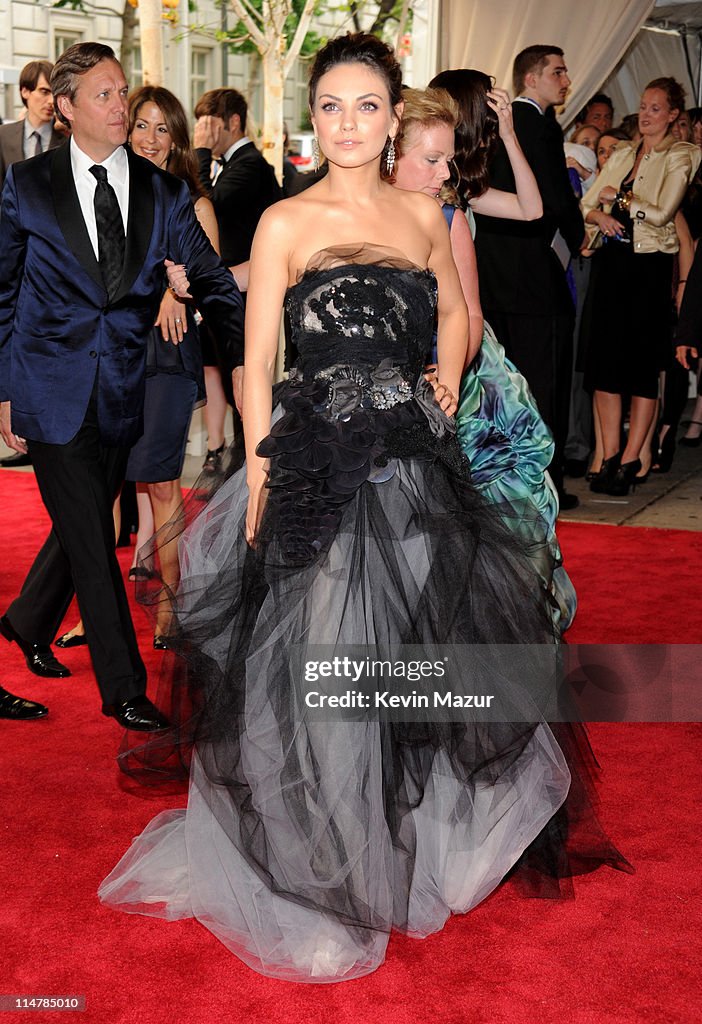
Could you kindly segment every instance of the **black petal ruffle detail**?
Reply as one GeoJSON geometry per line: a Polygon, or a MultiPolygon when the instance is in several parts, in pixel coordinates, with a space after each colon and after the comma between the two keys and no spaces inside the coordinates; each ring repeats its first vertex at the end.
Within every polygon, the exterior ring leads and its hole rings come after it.
{"type": "MultiPolygon", "coordinates": [[[[388,408],[366,408],[368,391],[362,381],[343,376],[344,367],[333,367],[337,375],[320,375],[308,383],[296,375],[282,388],[280,396],[284,413],[257,447],[257,454],[270,460],[267,504],[259,535],[259,543],[277,548],[282,564],[301,567],[327,551],[340,525],[345,507],[365,482],[382,483],[394,473],[396,458],[438,459],[457,473],[467,473],[467,463],[452,434],[445,430],[441,437],[432,420],[445,418],[437,406],[434,415],[426,411],[432,400],[421,380],[422,402],[400,399],[388,408]],[[275,536],[267,525],[276,522],[275,536]]],[[[383,365],[375,376],[368,374],[371,388],[381,383],[401,388],[405,381],[395,379],[396,372],[383,365]]]]}

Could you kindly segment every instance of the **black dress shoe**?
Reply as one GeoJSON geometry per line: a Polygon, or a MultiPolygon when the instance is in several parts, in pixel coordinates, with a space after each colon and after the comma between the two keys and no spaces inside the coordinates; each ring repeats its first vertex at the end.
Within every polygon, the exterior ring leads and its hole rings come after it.
{"type": "Polygon", "coordinates": [[[103,712],[106,716],[113,717],[126,729],[135,731],[152,732],[163,730],[170,727],[169,721],[153,704],[146,696],[140,695],[117,704],[103,707],[103,712]]]}
{"type": "Polygon", "coordinates": [[[565,491],[562,490],[558,492],[559,511],[567,511],[572,510],[578,507],[580,503],[578,497],[565,491]]]}
{"type": "Polygon", "coordinates": [[[24,640],[15,630],[6,616],[1,616],[0,621],[0,633],[7,641],[17,643],[24,655],[27,666],[35,675],[48,678],[65,678],[71,676],[71,671],[57,660],[49,645],[43,644],[31,644],[24,640]]]}
{"type": "Polygon", "coordinates": [[[29,720],[45,716],[48,712],[48,708],[42,704],[16,696],[0,687],[0,719],[29,720]]]}
{"type": "Polygon", "coordinates": [[[167,639],[164,635],[160,634],[155,634],[153,640],[153,649],[159,651],[163,651],[168,650],[168,646],[167,639]]]}
{"type": "Polygon", "coordinates": [[[15,468],[29,466],[33,465],[29,453],[23,453],[17,452],[16,454],[0,459],[0,466],[4,468],[15,468]]]}
{"type": "Polygon", "coordinates": [[[87,640],[84,634],[73,634],[69,632],[56,639],[55,644],[57,647],[64,649],[87,645],[87,640]]]}

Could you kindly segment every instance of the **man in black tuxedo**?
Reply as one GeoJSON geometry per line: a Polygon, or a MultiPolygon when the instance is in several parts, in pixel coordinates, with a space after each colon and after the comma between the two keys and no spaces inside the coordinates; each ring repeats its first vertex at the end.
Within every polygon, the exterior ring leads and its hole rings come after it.
{"type": "Polygon", "coordinates": [[[243,362],[243,302],[231,275],[211,247],[196,218],[187,185],[126,149],[128,85],[111,48],[98,43],[80,43],[69,48],[57,61],[50,80],[58,115],[72,130],[70,143],[10,167],[2,196],[0,224],[0,431],[6,444],[31,455],[39,488],[54,526],[17,596],[0,620],[0,634],[19,646],[31,671],[45,677],[63,677],[71,673],[55,659],[50,647],[75,590],[105,714],[131,729],[152,731],[168,724],[146,696],[146,672],[139,651],[115,549],[112,503],[121,483],[129,450],[143,430],[146,347],[162,294],[165,258],[187,265],[195,302],[228,337],[243,362]]]}
{"type": "MultiPolygon", "coordinates": [[[[560,496],[561,508],[574,508],[579,502],[563,490],[564,447],[567,437],[572,364],[572,343],[575,309],[567,284],[563,263],[579,252],[584,238],[584,225],[577,200],[570,185],[564,154],[562,133],[552,109],[563,103],[570,83],[561,48],[553,46],[531,46],[515,58],[513,75],[516,98],[512,106],[516,135],[540,187],[545,215],[538,221],[522,222],[477,216],[476,245],[482,305],[486,316],[506,351],[528,381],[543,417],[555,437],[555,451],[550,470],[560,496]]],[[[490,184],[497,189],[516,192],[514,179],[504,146],[500,143],[491,171],[490,184]]]]}
{"type": "MultiPolygon", "coordinates": [[[[197,119],[194,130],[193,141],[200,169],[200,180],[214,207],[219,229],[221,257],[229,267],[249,261],[252,242],[260,217],[267,208],[283,197],[273,169],[246,134],[247,104],[242,94],[231,88],[221,88],[203,94],[195,109],[197,119]],[[212,173],[213,163],[219,166],[216,175],[212,173]]],[[[232,352],[218,345],[224,379],[232,375],[236,405],[240,409],[243,371],[234,360],[232,352]]]]}

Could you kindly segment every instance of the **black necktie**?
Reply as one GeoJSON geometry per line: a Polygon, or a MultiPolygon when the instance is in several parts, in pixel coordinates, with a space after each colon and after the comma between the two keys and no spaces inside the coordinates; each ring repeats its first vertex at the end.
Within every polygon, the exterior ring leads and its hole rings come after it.
{"type": "Polygon", "coordinates": [[[108,182],[106,169],[100,165],[94,165],[89,169],[97,181],[94,197],[94,203],[98,240],[99,264],[108,295],[113,296],[122,275],[125,251],[125,237],[122,216],[117,198],[113,188],[108,182]]]}
{"type": "Polygon", "coordinates": [[[40,155],[43,151],[41,136],[37,131],[33,131],[30,136],[30,141],[34,139],[34,150],[32,156],[40,155]]]}

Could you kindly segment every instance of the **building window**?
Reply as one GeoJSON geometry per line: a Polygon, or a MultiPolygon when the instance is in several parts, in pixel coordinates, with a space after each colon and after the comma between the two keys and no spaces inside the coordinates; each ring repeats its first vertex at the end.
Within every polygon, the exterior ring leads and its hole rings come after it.
{"type": "Polygon", "coordinates": [[[127,52],[127,59],[125,62],[125,68],[130,89],[131,90],[141,87],[144,83],[143,82],[142,54],[140,45],[136,45],[127,52]]]}
{"type": "Polygon", "coordinates": [[[54,60],[57,60],[66,49],[75,44],[83,41],[83,32],[61,28],[54,28],[54,60]]]}
{"type": "Polygon", "coordinates": [[[191,95],[193,98],[193,103],[197,102],[200,96],[210,88],[211,76],[211,57],[212,51],[208,49],[193,48],[191,52],[191,95]]]}

